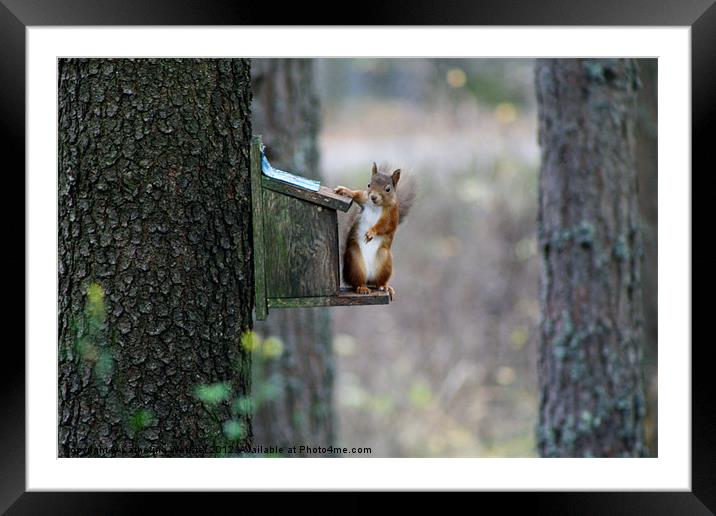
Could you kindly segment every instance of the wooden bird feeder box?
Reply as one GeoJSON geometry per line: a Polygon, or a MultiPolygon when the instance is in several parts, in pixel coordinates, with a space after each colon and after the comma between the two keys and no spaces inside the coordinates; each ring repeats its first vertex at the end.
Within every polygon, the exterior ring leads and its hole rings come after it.
{"type": "Polygon", "coordinates": [[[347,213],[353,200],[336,194],[333,190],[301,177],[288,175],[285,180],[277,179],[264,173],[263,145],[260,136],[253,136],[251,147],[251,179],[253,222],[253,253],[255,277],[255,303],[257,320],[266,320],[270,308],[370,305],[390,303],[388,293],[375,290],[370,294],[362,295],[340,285],[340,264],[337,209],[347,213]]]}

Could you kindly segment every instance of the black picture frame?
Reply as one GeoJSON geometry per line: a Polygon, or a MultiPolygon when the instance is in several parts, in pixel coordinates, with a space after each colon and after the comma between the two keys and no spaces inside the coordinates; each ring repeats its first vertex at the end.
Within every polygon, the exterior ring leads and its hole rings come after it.
{"type": "MultiPolygon", "coordinates": [[[[98,25],[341,25],[348,21],[356,25],[557,25],[690,26],[692,42],[692,166],[707,170],[709,136],[716,123],[716,7],[713,0],[584,0],[530,1],[505,0],[437,2],[422,0],[405,4],[364,1],[354,11],[337,2],[329,7],[308,8],[303,2],[281,4],[280,9],[270,2],[254,3],[220,0],[0,0],[0,113],[2,156],[6,192],[14,177],[25,194],[25,30],[27,26],[98,25]]],[[[712,514],[716,507],[714,403],[708,394],[710,362],[705,358],[708,343],[701,341],[692,346],[692,490],[688,492],[608,492],[495,494],[504,508],[524,501],[534,510],[556,514],[712,514]]],[[[0,510],[13,514],[121,514],[148,510],[147,499],[161,497],[161,504],[172,503],[166,495],[142,493],[25,493],[25,353],[15,339],[6,338],[1,364],[0,471],[0,510]]],[[[19,225],[18,209],[5,202],[6,232],[24,233],[21,253],[15,247],[5,273],[25,269],[25,224],[19,225]]],[[[179,501],[185,509],[190,508],[184,495],[179,501]]],[[[672,342],[665,345],[687,346],[688,342],[672,342]]],[[[421,497],[412,498],[422,504],[421,497]]]]}

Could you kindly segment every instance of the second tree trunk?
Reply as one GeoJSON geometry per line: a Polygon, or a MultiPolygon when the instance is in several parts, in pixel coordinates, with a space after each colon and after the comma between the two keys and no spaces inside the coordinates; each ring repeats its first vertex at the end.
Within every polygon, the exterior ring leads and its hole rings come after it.
{"type": "MultiPolygon", "coordinates": [[[[256,330],[264,336],[278,338],[283,344],[282,354],[276,359],[257,360],[254,377],[257,406],[254,423],[255,442],[259,445],[279,445],[284,447],[305,444],[325,447],[334,443],[332,328],[329,309],[323,308],[272,309],[267,321],[256,324],[256,330]]],[[[318,135],[320,111],[315,88],[313,61],[304,59],[259,59],[252,62],[252,81],[254,92],[252,111],[254,133],[262,135],[269,158],[274,166],[315,179],[321,179],[318,144],[318,135]]]]}
{"type": "Polygon", "coordinates": [[[645,405],[642,383],[642,314],[640,266],[642,255],[638,218],[637,179],[634,158],[634,131],[638,74],[634,60],[555,59],[537,61],[536,80],[539,109],[539,138],[543,154],[539,184],[539,241],[542,257],[541,296],[542,315],[539,374],[541,396],[538,445],[541,456],[582,457],[628,457],[644,455],[643,424],[645,405]]]}

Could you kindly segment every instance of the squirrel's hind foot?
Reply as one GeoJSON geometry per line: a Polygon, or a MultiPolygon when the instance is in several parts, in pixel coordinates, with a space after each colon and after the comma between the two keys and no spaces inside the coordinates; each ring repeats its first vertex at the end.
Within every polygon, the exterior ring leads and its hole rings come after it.
{"type": "Polygon", "coordinates": [[[360,286],[356,287],[356,292],[359,294],[370,294],[371,292],[371,290],[366,286],[360,286]]]}
{"type": "Polygon", "coordinates": [[[389,295],[390,300],[392,301],[395,295],[395,290],[390,286],[384,285],[386,286],[382,286],[378,287],[379,292],[380,291],[387,291],[389,295]]]}

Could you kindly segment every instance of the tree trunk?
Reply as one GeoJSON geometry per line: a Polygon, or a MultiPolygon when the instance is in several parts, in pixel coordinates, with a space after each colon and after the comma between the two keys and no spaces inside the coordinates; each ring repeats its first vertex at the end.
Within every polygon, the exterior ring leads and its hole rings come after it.
{"type": "Polygon", "coordinates": [[[231,400],[250,394],[250,356],[240,345],[241,335],[251,327],[253,284],[250,241],[251,215],[249,167],[250,117],[250,65],[246,59],[61,59],[59,63],[59,456],[216,456],[216,445],[242,446],[251,442],[250,416],[230,410],[231,400]]]}
{"type": "MultiPolygon", "coordinates": [[[[254,430],[255,444],[289,446],[305,444],[327,446],[334,443],[332,328],[329,308],[295,308],[289,310],[273,309],[265,322],[257,323],[256,330],[265,337],[278,338],[282,343],[283,353],[275,360],[256,360],[254,380],[256,384],[254,430]],[[277,389],[265,388],[267,384],[277,384],[277,389]],[[261,395],[263,391],[274,395],[261,395]]],[[[319,128],[320,109],[315,88],[313,62],[306,59],[259,59],[252,62],[252,79],[254,98],[252,108],[252,120],[255,133],[262,134],[269,158],[274,166],[321,180],[317,137],[319,128]]]]}
{"type": "Polygon", "coordinates": [[[647,446],[653,456],[658,448],[658,393],[657,389],[658,373],[658,201],[658,104],[658,59],[639,59],[639,72],[641,86],[638,95],[638,119],[636,127],[636,157],[641,224],[644,249],[643,279],[644,319],[644,359],[647,382],[646,387],[647,401],[646,424],[645,432],[647,446]]]}
{"type": "Polygon", "coordinates": [[[580,457],[631,457],[644,455],[643,422],[645,406],[642,382],[641,343],[642,308],[640,266],[642,255],[639,228],[636,169],[634,159],[634,127],[636,120],[637,67],[632,59],[559,59],[537,61],[536,82],[539,107],[539,138],[543,156],[539,181],[539,241],[542,255],[541,294],[542,319],[539,366],[540,402],[538,445],[541,456],[580,457]]]}

